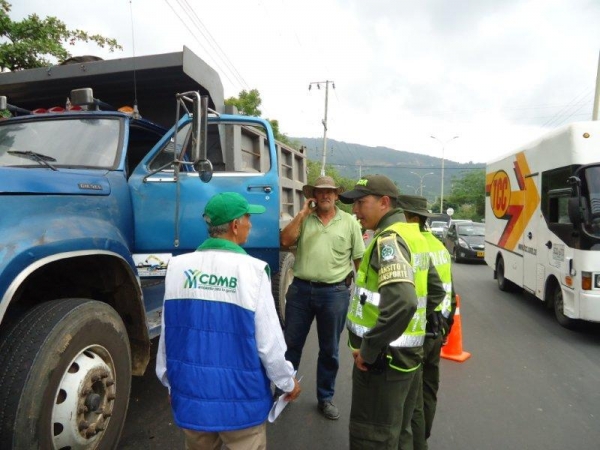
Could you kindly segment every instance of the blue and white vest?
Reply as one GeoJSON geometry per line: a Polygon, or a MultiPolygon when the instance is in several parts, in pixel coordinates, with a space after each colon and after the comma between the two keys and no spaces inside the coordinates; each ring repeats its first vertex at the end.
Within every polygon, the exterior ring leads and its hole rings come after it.
{"type": "Polygon", "coordinates": [[[165,288],[164,317],[168,380],[171,386],[171,404],[176,424],[185,429],[216,432],[242,429],[258,425],[265,421],[272,405],[270,383],[258,354],[255,336],[255,314],[261,282],[269,281],[264,262],[245,254],[226,251],[207,250],[181,255],[170,260],[165,288]]]}

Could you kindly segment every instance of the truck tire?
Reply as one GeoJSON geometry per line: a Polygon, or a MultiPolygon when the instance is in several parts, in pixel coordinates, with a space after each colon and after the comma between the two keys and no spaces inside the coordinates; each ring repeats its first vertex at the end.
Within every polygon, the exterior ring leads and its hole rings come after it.
{"type": "Polygon", "coordinates": [[[286,294],[289,287],[293,280],[293,268],[295,260],[295,256],[289,252],[280,252],[279,271],[272,279],[272,290],[275,302],[275,305],[281,326],[285,327],[285,322],[286,294]]]}
{"type": "Polygon", "coordinates": [[[126,330],[120,317],[114,309],[105,303],[86,299],[65,299],[43,303],[31,309],[0,334],[0,442],[12,449],[113,449],[117,447],[127,412],[131,383],[131,354],[126,330]]]}
{"type": "Polygon", "coordinates": [[[503,260],[502,256],[500,256],[497,261],[496,266],[496,277],[499,289],[502,291],[507,292],[515,291],[517,287],[514,283],[509,280],[505,278],[505,264],[503,260]]]}
{"type": "Polygon", "coordinates": [[[555,282],[552,288],[551,297],[552,305],[554,310],[554,314],[559,324],[565,328],[570,329],[575,329],[579,322],[577,319],[570,318],[564,314],[564,304],[562,290],[558,284],[558,282],[555,282]]]}

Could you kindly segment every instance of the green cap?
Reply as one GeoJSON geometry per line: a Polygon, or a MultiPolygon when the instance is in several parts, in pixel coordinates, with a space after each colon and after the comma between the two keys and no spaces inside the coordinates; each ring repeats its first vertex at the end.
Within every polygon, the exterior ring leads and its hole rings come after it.
{"type": "Polygon", "coordinates": [[[247,200],[240,194],[233,192],[224,192],[213,196],[206,205],[203,217],[208,224],[212,226],[218,226],[239,218],[246,214],[260,214],[265,212],[266,208],[260,205],[249,204],[247,200]]]}
{"type": "Polygon", "coordinates": [[[353,190],[347,191],[339,195],[341,202],[347,204],[353,203],[356,200],[368,195],[385,196],[392,198],[397,198],[399,194],[397,187],[387,176],[375,174],[377,175],[369,175],[362,178],[357,182],[353,190]]]}

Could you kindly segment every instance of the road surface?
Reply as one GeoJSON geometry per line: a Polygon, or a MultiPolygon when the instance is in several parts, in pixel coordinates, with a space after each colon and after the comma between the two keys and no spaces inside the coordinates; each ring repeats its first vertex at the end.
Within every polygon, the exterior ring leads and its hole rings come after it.
{"type": "MultiPolygon", "coordinates": [[[[450,450],[519,449],[536,450],[593,449],[600,448],[600,336],[600,326],[587,325],[578,331],[570,331],[561,327],[539,301],[527,294],[499,292],[490,268],[479,264],[455,264],[453,271],[457,290],[461,295],[461,320],[463,332],[463,349],[473,354],[464,364],[443,359],[438,411],[429,443],[430,450],[450,450]]],[[[327,420],[319,414],[316,403],[315,372],[317,351],[316,334],[313,327],[299,372],[303,376],[301,397],[284,411],[279,419],[268,427],[269,450],[348,449],[348,420],[350,405],[352,359],[342,336],[341,366],[337,381],[335,401],[342,415],[338,421],[327,420]]],[[[146,376],[134,380],[128,417],[119,448],[135,450],[183,448],[182,434],[173,423],[165,391],[154,377],[154,359],[146,376]]]]}

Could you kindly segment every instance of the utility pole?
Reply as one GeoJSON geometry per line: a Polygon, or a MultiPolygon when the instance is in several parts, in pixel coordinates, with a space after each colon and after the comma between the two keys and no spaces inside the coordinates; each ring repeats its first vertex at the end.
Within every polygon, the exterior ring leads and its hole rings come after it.
{"type": "Polygon", "coordinates": [[[596,121],[599,119],[600,99],[600,55],[599,57],[596,82],[595,95],[593,109],[592,120],[596,121]]]}
{"type": "Polygon", "coordinates": [[[328,102],[328,92],[329,84],[331,84],[333,89],[335,89],[335,85],[333,81],[329,80],[324,81],[316,82],[309,82],[309,90],[311,90],[312,86],[316,85],[319,90],[321,85],[321,84],[325,84],[325,107],[324,118],[322,122],[324,130],[322,159],[321,176],[325,175],[326,156],[327,142],[327,124],[328,102]]]}
{"type": "Polygon", "coordinates": [[[441,183],[440,206],[440,214],[443,214],[444,186],[444,158],[445,148],[446,144],[453,140],[458,138],[460,136],[454,136],[453,138],[443,141],[433,135],[429,138],[431,138],[436,140],[442,144],[442,150],[441,173],[441,183]]]}
{"type": "Polygon", "coordinates": [[[419,175],[418,173],[411,171],[410,173],[415,175],[415,176],[419,177],[420,181],[420,196],[423,196],[423,179],[428,175],[434,175],[434,173],[432,172],[427,173],[423,175],[419,175]]]}

